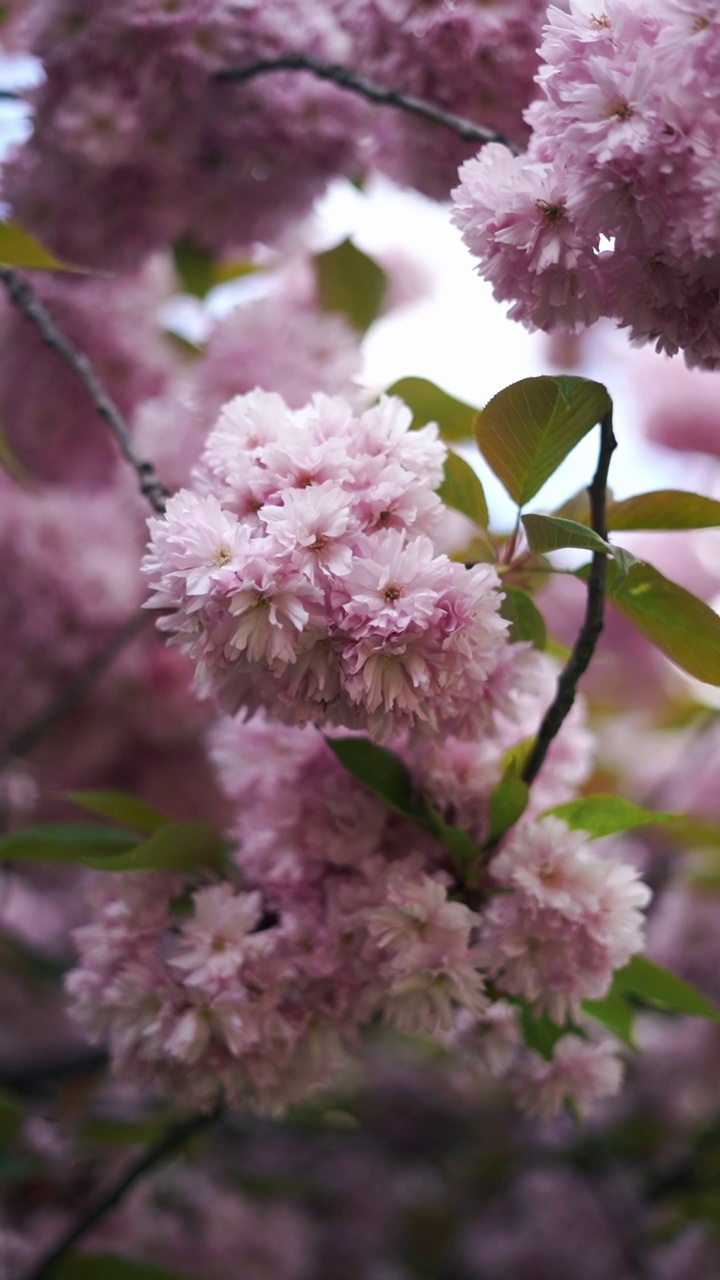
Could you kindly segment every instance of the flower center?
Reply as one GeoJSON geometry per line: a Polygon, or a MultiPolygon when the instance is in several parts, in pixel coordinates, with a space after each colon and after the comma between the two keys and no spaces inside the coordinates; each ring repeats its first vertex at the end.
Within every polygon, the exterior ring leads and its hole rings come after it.
{"type": "Polygon", "coordinates": [[[619,97],[612,100],[608,105],[605,113],[607,118],[614,116],[621,121],[625,121],[631,118],[634,113],[632,108],[625,98],[619,97]]]}
{"type": "Polygon", "coordinates": [[[546,222],[552,225],[556,225],[562,221],[565,215],[565,209],[560,205],[551,203],[538,199],[535,203],[536,208],[546,222]]]}

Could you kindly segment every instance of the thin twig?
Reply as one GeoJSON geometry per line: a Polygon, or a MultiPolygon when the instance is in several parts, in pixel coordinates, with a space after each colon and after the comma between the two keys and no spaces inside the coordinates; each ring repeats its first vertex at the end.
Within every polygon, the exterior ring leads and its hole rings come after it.
{"type": "Polygon", "coordinates": [[[156,512],[163,514],[168,493],[159,480],[152,464],[140,458],[135,450],[126,424],[118,408],[103,386],[87,357],[75,347],[60,330],[45,307],[36,296],[30,284],[10,268],[0,267],[0,279],[14,305],[35,325],[46,344],[58,354],[73,371],[84,385],[99,416],[108,424],[125,458],[136,471],[141,491],[156,512]]]}
{"type": "Polygon", "coordinates": [[[127,1171],[65,1234],[61,1239],[25,1276],[23,1280],[48,1280],[57,1264],[104,1216],[119,1204],[128,1190],[142,1177],[153,1170],[158,1164],[181,1148],[195,1134],[212,1125],[221,1116],[221,1109],[217,1108],[211,1113],[193,1116],[172,1127],[159,1141],[149,1147],[130,1167],[127,1171]]]}
{"type": "Polygon", "coordinates": [[[432,103],[381,85],[346,66],[326,63],[310,55],[301,53],[289,53],[284,56],[259,60],[245,67],[222,69],[214,74],[214,80],[223,83],[244,83],[264,74],[290,70],[307,71],[319,78],[329,81],[374,103],[392,107],[413,114],[450,129],[462,140],[483,145],[494,142],[504,145],[515,155],[520,150],[502,134],[451,113],[432,103]]]}
{"type": "Polygon", "coordinates": [[[72,1057],[68,1056],[48,1060],[44,1059],[7,1066],[0,1065],[0,1087],[21,1095],[32,1094],[43,1091],[52,1085],[60,1085],[70,1080],[92,1074],[107,1066],[108,1062],[107,1051],[100,1049],[85,1049],[72,1057]]]}
{"type": "MultiPolygon", "coordinates": [[[[588,582],[585,618],[569,659],[560,675],[555,696],[542,721],[533,747],[521,775],[523,781],[530,785],[538,775],[551,744],[573,705],[579,680],[589,665],[603,627],[607,560],[605,552],[594,552],[588,582]]],[[[606,511],[606,499],[608,475],[611,457],[616,445],[610,411],[601,423],[601,440],[599,458],[594,478],[588,489],[590,504],[592,529],[603,539],[607,540],[606,511]]]]}
{"type": "Polygon", "coordinates": [[[111,665],[120,652],[139,634],[152,619],[146,611],[139,611],[122,627],[105,647],[92,659],[49,708],[35,720],[8,740],[0,749],[0,766],[3,760],[25,755],[82,699],[111,665]]]}

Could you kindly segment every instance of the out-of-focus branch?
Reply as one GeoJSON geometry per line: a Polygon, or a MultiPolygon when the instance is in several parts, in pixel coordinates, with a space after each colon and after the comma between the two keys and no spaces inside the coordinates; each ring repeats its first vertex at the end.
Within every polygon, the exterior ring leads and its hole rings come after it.
{"type": "Polygon", "coordinates": [[[29,282],[8,267],[0,267],[0,279],[13,303],[37,329],[45,342],[73,371],[85,387],[99,416],[106,422],[115,437],[123,455],[136,472],[142,493],[157,513],[163,514],[168,494],[158,477],[152,464],[141,458],[136,452],[127,426],[120,411],[102,384],[86,355],[77,349],[61,331],[45,307],[36,296],[29,282]]]}
{"type": "MultiPolygon", "coordinates": [[[[533,747],[521,776],[529,786],[538,775],[553,740],[559,731],[574,702],[579,680],[589,665],[603,628],[607,563],[606,552],[595,552],[593,556],[588,581],[586,610],[583,623],[569,659],[560,675],[555,696],[542,721],[533,747]]],[[[589,489],[592,528],[602,539],[607,540],[606,509],[607,482],[611,457],[617,443],[613,432],[612,411],[601,421],[601,440],[599,458],[595,474],[589,489]]]]}
{"type": "Polygon", "coordinates": [[[150,1172],[164,1160],[178,1151],[195,1135],[215,1123],[222,1113],[218,1107],[211,1113],[193,1116],[173,1126],[159,1141],[152,1145],[133,1163],[122,1177],[99,1198],[65,1234],[58,1243],[36,1263],[22,1280],[49,1280],[58,1263],[103,1217],[120,1203],[126,1193],[141,1177],[150,1172]]]}
{"type": "Polygon", "coordinates": [[[82,699],[111,665],[120,652],[138,635],[152,619],[146,611],[139,611],[123,626],[106,646],[92,659],[56,700],[38,718],[21,730],[0,747],[0,768],[3,761],[27,754],[82,699]]]}
{"type": "Polygon", "coordinates": [[[213,76],[217,82],[240,84],[266,74],[283,71],[306,71],[321,79],[327,80],[376,104],[395,108],[448,128],[462,140],[483,145],[494,141],[503,145],[516,155],[520,150],[502,134],[451,113],[432,103],[384,86],[343,65],[326,63],[310,55],[301,53],[289,53],[283,56],[259,60],[244,67],[222,69],[213,76]]]}
{"type": "Polygon", "coordinates": [[[0,1087],[10,1090],[21,1095],[32,1094],[43,1091],[54,1085],[61,1085],[71,1080],[94,1073],[108,1066],[108,1055],[104,1049],[84,1049],[75,1055],[56,1059],[40,1060],[4,1066],[0,1063],[0,1087]]]}

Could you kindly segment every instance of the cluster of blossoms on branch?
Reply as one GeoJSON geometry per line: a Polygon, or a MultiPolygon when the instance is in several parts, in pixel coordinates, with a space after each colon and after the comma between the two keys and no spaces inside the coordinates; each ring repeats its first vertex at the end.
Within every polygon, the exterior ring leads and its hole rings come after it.
{"type": "MultiPolygon", "coordinates": [[[[616,1091],[622,1070],[610,1042],[583,1039],[581,1002],[607,993],[614,971],[642,946],[642,909],[649,895],[634,870],[594,852],[584,837],[553,817],[525,821],[504,842],[488,867],[489,882],[476,910],[468,906],[441,841],[397,814],[347,774],[318,730],[277,725],[261,715],[246,722],[227,719],[215,729],[214,754],[236,814],[232,831],[238,847],[226,876],[186,877],[167,872],[103,877],[93,890],[94,919],[75,932],[81,962],[67,979],[76,1018],[96,1037],[109,1037],[115,1068],[196,1105],[210,1106],[220,1098],[274,1112],[332,1080],[365,1031],[380,1019],[406,1033],[436,1037],[478,1069],[510,1076],[526,1109],[550,1116],[569,1094],[582,1111],[594,1097],[616,1091]],[[538,1015],[547,1010],[561,1028],[571,1016],[575,1029],[561,1038],[550,1063],[523,1050],[516,1012],[504,997],[521,997],[538,1015]]],[[[487,767],[491,740],[497,760],[508,737],[508,722],[477,744],[404,746],[415,784],[430,791],[454,770],[456,792],[478,838],[486,831],[495,772],[487,767]]],[[[572,792],[562,749],[546,780],[545,798],[562,799],[572,792]]],[[[584,730],[571,726],[565,748],[581,759],[584,730]]],[[[527,719],[543,705],[537,697],[526,700],[527,719]]]]}
{"type": "Polygon", "coordinates": [[[701,0],[608,0],[604,5],[572,0],[568,9],[550,8],[540,51],[539,96],[525,114],[533,130],[526,154],[514,159],[504,147],[491,145],[461,169],[461,185],[454,193],[456,222],[498,299],[512,302],[511,316],[533,328],[578,330],[602,316],[614,317],[637,340],[649,340],[671,355],[683,349],[688,363],[714,369],[720,361],[720,302],[717,247],[718,199],[716,144],[720,122],[720,31],[716,7],[701,0]]]}
{"type": "Polygon", "coordinates": [[[444,510],[435,490],[441,482],[446,451],[433,426],[410,432],[411,413],[399,400],[388,398],[357,416],[343,399],[316,396],[306,408],[292,413],[278,395],[257,391],[229,402],[208,438],[192,490],[182,490],[169,501],[166,515],[151,522],[152,547],[144,566],[153,583],[152,606],[172,611],[160,622],[197,660],[201,687],[212,688],[225,710],[265,708],[290,723],[326,722],[371,732],[382,739],[404,728],[475,736],[487,721],[493,700],[503,697],[507,683],[500,660],[507,633],[496,570],[483,564],[469,570],[436,553],[431,539],[444,510]]]}
{"type": "Polygon", "coordinates": [[[621,1069],[610,1042],[584,1039],[581,1002],[606,995],[614,973],[640,948],[646,891],[633,868],[607,860],[553,816],[536,820],[542,808],[572,797],[589,769],[590,739],[576,715],[556,739],[522,825],[502,842],[471,896],[436,832],[396,813],[347,773],[316,726],[320,723],[360,730],[391,743],[409,768],[413,786],[481,846],[490,836],[490,796],[502,777],[504,753],[531,735],[552,695],[552,663],[526,644],[508,644],[497,573],[485,564],[469,569],[435,553],[431,535],[441,526],[445,506],[436,494],[446,454],[434,424],[411,432],[409,410],[393,398],[357,414],[344,399],[319,396],[294,413],[277,394],[256,391],[229,401],[210,435],[190,488],[170,498],[165,516],[150,521],[151,545],[144,567],[153,580],[152,604],[167,611],[160,623],[197,661],[200,683],[238,716],[215,730],[214,757],[235,815],[230,832],[238,847],[225,877],[141,876],[106,880],[95,889],[93,922],[76,932],[82,962],[68,979],[77,1017],[93,1035],[109,1037],[115,1066],[200,1106],[224,1099],[276,1111],[330,1081],[367,1028],[380,1021],[454,1045],[471,1064],[510,1075],[526,1110],[552,1115],[569,1095],[579,1109],[618,1087],[621,1069]],[[550,1063],[523,1051],[516,1009],[506,996],[567,1029],[550,1063]]]}

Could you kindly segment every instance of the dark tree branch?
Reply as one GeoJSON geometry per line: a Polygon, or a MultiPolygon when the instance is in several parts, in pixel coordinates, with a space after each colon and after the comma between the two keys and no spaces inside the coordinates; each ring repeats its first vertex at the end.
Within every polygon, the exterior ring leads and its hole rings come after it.
{"type": "Polygon", "coordinates": [[[144,611],[139,611],[85,667],[57,699],[42,715],[11,738],[0,749],[0,767],[5,759],[26,755],[83,698],[111,665],[119,654],[145,627],[151,620],[151,615],[144,611]]]}
{"type": "Polygon", "coordinates": [[[83,383],[99,416],[108,424],[125,458],[137,473],[141,491],[156,512],[163,514],[168,493],[158,478],[152,464],[140,458],[135,450],[126,424],[118,408],[103,386],[87,357],[74,346],[59,329],[48,311],[36,296],[30,284],[10,268],[0,266],[0,281],[4,286],[12,302],[34,325],[47,345],[59,355],[83,383]]]}
{"type": "MultiPolygon", "coordinates": [[[[574,702],[578,683],[589,664],[603,628],[607,558],[605,552],[594,552],[588,582],[585,618],[570,657],[559,678],[555,696],[542,721],[536,739],[521,776],[528,785],[532,784],[541,769],[551,744],[560,729],[574,702]]],[[[617,443],[613,431],[611,410],[601,423],[601,440],[599,458],[594,478],[588,490],[590,500],[591,526],[600,537],[607,540],[606,511],[606,499],[608,475],[611,457],[617,443]]]]}
{"type": "Polygon", "coordinates": [[[190,1138],[215,1123],[222,1113],[218,1107],[211,1113],[193,1116],[175,1125],[156,1143],[150,1146],[129,1168],[124,1175],[89,1208],[52,1249],[42,1257],[26,1275],[23,1280],[50,1280],[54,1268],[79,1241],[109,1212],[119,1204],[128,1190],[141,1178],[152,1170],[165,1159],[181,1149],[190,1138]]]}
{"type": "Polygon", "coordinates": [[[108,1066],[108,1055],[104,1049],[85,1049],[75,1056],[46,1060],[45,1059],[12,1065],[0,1066],[0,1087],[22,1095],[33,1094],[44,1091],[54,1085],[61,1085],[68,1081],[94,1073],[108,1066]]]}
{"type": "Polygon", "coordinates": [[[318,78],[329,81],[376,104],[393,107],[450,129],[462,140],[483,145],[494,141],[503,145],[516,155],[520,150],[502,134],[446,111],[437,105],[383,86],[343,65],[326,63],[310,55],[299,53],[289,53],[280,57],[259,60],[245,67],[222,69],[214,74],[216,82],[241,84],[268,73],[292,70],[309,72],[318,78]]]}

